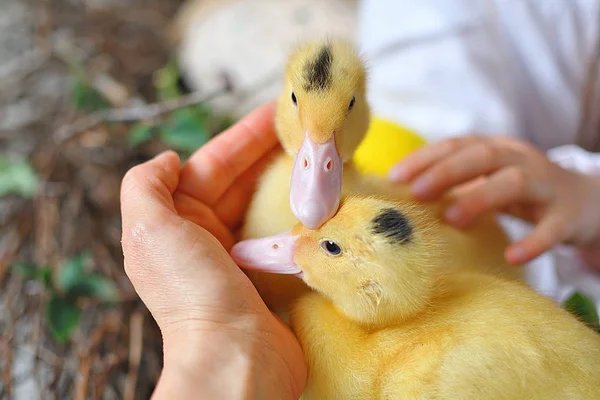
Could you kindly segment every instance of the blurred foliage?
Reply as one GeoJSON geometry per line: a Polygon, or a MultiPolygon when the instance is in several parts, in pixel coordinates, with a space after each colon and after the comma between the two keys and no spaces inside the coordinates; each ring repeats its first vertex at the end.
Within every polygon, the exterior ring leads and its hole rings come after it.
{"type": "Polygon", "coordinates": [[[573,314],[592,329],[600,333],[600,323],[595,304],[590,298],[578,292],[576,292],[567,299],[563,305],[565,309],[573,314]]]}
{"type": "MultiPolygon", "coordinates": [[[[179,152],[181,156],[186,157],[210,140],[215,135],[231,126],[235,121],[229,116],[216,115],[203,103],[178,109],[172,112],[163,120],[153,125],[141,123],[134,126],[130,132],[129,143],[134,146],[140,145],[150,140],[155,136],[168,146],[179,152]]],[[[154,73],[153,80],[158,99],[162,101],[173,100],[185,95],[181,83],[183,79],[175,61],[172,60],[154,73]]]]}
{"type": "Polygon", "coordinates": [[[202,108],[196,109],[191,106],[175,111],[165,123],[161,127],[161,132],[160,137],[163,142],[174,149],[183,152],[190,153],[194,151],[210,140],[211,136],[208,130],[207,124],[210,117],[202,108]]]}
{"type": "MultiPolygon", "coordinates": [[[[181,157],[185,158],[207,142],[216,134],[226,129],[234,123],[234,119],[226,115],[216,115],[204,104],[198,104],[178,109],[154,121],[140,121],[131,127],[128,137],[128,142],[131,147],[141,146],[156,137],[167,146],[179,152],[181,157]]],[[[162,102],[179,98],[185,94],[182,87],[182,77],[176,63],[172,60],[153,74],[153,83],[157,99],[162,102]]],[[[75,108],[80,111],[95,111],[107,108],[110,104],[103,96],[87,84],[82,73],[78,71],[73,73],[72,101],[75,108]]]]}
{"type": "Polygon", "coordinates": [[[155,127],[146,124],[142,122],[139,122],[133,126],[129,133],[128,142],[130,146],[135,147],[140,145],[150,140],[154,134],[155,127]]]}
{"type": "Polygon", "coordinates": [[[92,259],[90,252],[85,251],[66,260],[56,269],[56,273],[53,277],[53,269],[49,266],[38,266],[27,263],[13,264],[12,270],[19,273],[26,279],[40,282],[49,294],[50,299],[46,305],[46,323],[55,340],[63,344],[70,339],[79,322],[82,311],[80,300],[85,299],[92,300],[108,305],[117,303],[119,299],[119,291],[113,282],[100,274],[86,272],[85,268],[92,259]]]}
{"type": "Polygon", "coordinates": [[[28,161],[24,158],[14,156],[0,155],[0,196],[4,196],[10,194],[15,194],[26,198],[30,198],[34,196],[37,190],[39,182],[38,175],[28,161]]]}
{"type": "Polygon", "coordinates": [[[95,111],[108,108],[110,107],[110,103],[97,91],[95,89],[88,85],[85,79],[85,75],[82,72],[76,71],[73,78],[74,81],[71,94],[71,98],[74,108],[79,111],[95,111]]]}

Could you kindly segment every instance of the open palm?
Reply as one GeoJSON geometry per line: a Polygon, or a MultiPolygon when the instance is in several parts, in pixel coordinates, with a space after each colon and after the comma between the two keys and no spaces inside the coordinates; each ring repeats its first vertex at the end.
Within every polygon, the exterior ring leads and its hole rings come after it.
{"type": "Polygon", "coordinates": [[[176,154],[170,151],[129,171],[123,181],[121,196],[123,217],[123,244],[126,271],[136,290],[155,318],[163,333],[166,357],[191,357],[212,347],[205,342],[207,337],[214,338],[214,346],[244,343],[239,351],[264,369],[263,373],[272,375],[272,379],[285,382],[290,389],[289,395],[298,397],[304,384],[306,370],[300,346],[292,332],[268,310],[250,281],[231,259],[228,252],[235,242],[235,231],[240,225],[253,192],[256,179],[272,153],[279,150],[273,126],[273,108],[271,103],[260,108],[198,150],[182,167],[176,154]]]}

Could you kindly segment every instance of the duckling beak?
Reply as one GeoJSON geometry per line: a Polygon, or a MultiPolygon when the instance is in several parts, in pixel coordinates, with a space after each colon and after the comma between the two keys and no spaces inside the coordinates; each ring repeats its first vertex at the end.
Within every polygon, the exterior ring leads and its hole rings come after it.
{"type": "Polygon", "coordinates": [[[326,143],[319,144],[312,140],[307,133],[302,146],[295,158],[291,177],[290,200],[291,210],[298,220],[306,227],[310,229],[316,229],[333,216],[336,212],[339,206],[341,192],[343,165],[335,144],[334,134],[326,143]]]}
{"type": "Polygon", "coordinates": [[[233,246],[231,253],[232,258],[240,267],[245,269],[278,274],[291,274],[302,278],[302,271],[298,265],[294,262],[294,245],[298,236],[291,235],[290,231],[282,234],[256,239],[251,239],[240,242],[233,246]]]}

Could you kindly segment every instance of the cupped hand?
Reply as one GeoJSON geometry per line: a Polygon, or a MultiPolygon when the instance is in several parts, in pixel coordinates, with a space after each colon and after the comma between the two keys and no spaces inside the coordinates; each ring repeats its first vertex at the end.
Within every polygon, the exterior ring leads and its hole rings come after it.
{"type": "Polygon", "coordinates": [[[240,225],[259,173],[278,146],[273,126],[273,105],[269,104],[260,108],[198,150],[181,168],[178,156],[173,152],[168,152],[133,168],[124,176],[121,193],[123,233],[122,240],[126,273],[158,324],[163,335],[165,367],[157,391],[173,399],[175,387],[186,387],[200,398],[231,398],[243,394],[242,398],[298,398],[304,385],[306,370],[300,345],[291,331],[267,309],[251,282],[227,254],[235,241],[235,231],[240,225]]]}
{"type": "Polygon", "coordinates": [[[444,140],[427,146],[411,154],[390,170],[389,176],[392,181],[411,183],[413,192],[416,198],[424,201],[435,200],[452,189],[457,196],[455,201],[446,211],[445,216],[448,222],[458,227],[468,226],[475,218],[485,212],[493,210],[502,211],[536,224],[531,234],[517,243],[512,244],[506,251],[505,256],[509,263],[518,264],[528,262],[561,242],[565,242],[584,247],[600,242],[600,183],[593,178],[564,169],[549,160],[543,152],[523,142],[511,138],[499,137],[480,137],[470,136],[444,140]]]}

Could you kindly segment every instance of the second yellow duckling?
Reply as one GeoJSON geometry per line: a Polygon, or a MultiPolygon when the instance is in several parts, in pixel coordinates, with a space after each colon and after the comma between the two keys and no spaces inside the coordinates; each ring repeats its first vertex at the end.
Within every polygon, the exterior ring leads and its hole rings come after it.
{"type": "Polygon", "coordinates": [[[337,214],[317,230],[308,230],[299,223],[289,232],[269,237],[240,242],[231,251],[238,265],[248,269],[293,275],[300,278],[315,291],[301,296],[293,307],[291,324],[303,347],[309,370],[307,385],[303,396],[304,400],[387,399],[418,399],[555,400],[600,398],[600,336],[563,309],[520,283],[472,271],[459,273],[448,265],[446,242],[438,231],[437,221],[423,208],[408,202],[396,202],[366,197],[351,197],[343,201],[337,214]]]}

